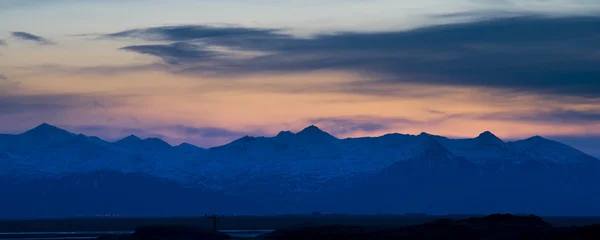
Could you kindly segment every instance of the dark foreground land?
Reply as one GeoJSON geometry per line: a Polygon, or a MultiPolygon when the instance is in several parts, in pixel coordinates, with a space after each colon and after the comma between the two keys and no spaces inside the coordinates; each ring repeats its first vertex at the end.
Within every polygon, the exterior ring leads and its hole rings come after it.
{"type": "MultiPolygon", "coordinates": [[[[557,240],[600,239],[600,221],[596,218],[541,218],[533,215],[523,216],[504,214],[496,214],[482,217],[464,217],[456,216],[444,218],[423,215],[409,216],[387,215],[375,216],[290,216],[268,217],[236,217],[226,218],[220,222],[220,229],[278,229],[274,232],[265,234],[257,237],[257,239],[288,240],[303,239],[317,240],[322,239],[407,239],[412,240],[459,239],[463,240],[488,239],[542,239],[557,240]]],[[[98,239],[113,240],[178,239],[237,239],[222,233],[211,233],[208,219],[193,218],[165,219],[153,219],[101,219],[87,219],[82,221],[68,220],[0,221],[0,228],[3,232],[14,231],[102,231],[135,230],[134,234],[104,234],[98,239]]]]}
{"type": "Polygon", "coordinates": [[[262,235],[261,239],[283,240],[310,239],[316,240],[321,239],[342,239],[346,240],[355,239],[393,239],[416,240],[458,239],[463,240],[504,240],[521,239],[576,240],[600,239],[600,225],[561,227],[555,227],[539,217],[533,215],[527,216],[521,216],[496,214],[484,217],[476,217],[464,219],[440,219],[427,223],[401,227],[378,227],[350,226],[319,226],[282,229],[270,234],[262,235]]]}
{"type": "MultiPolygon", "coordinates": [[[[460,220],[454,219],[441,219],[422,224],[400,227],[375,227],[353,226],[306,226],[281,229],[271,233],[256,237],[257,239],[286,240],[318,240],[387,239],[422,240],[453,239],[467,240],[520,239],[576,240],[600,239],[600,225],[595,225],[576,227],[555,227],[545,221],[541,218],[533,215],[527,216],[520,216],[496,214],[484,217],[469,218],[460,220]]],[[[220,232],[215,234],[199,231],[195,231],[191,228],[179,227],[139,227],[134,234],[128,236],[110,237],[101,237],[100,239],[107,240],[111,239],[120,240],[171,239],[234,239],[220,232]]]]}
{"type": "MultiPolygon", "coordinates": [[[[356,215],[329,214],[325,215],[294,215],[272,216],[226,216],[218,222],[218,229],[280,229],[303,225],[333,225],[379,227],[395,227],[422,224],[442,218],[447,219],[463,219],[474,216],[453,215],[445,216],[437,216],[416,214],[400,215],[356,215]]],[[[141,226],[160,225],[181,225],[207,229],[212,229],[212,220],[204,217],[176,217],[166,218],[150,217],[146,218],[104,217],[90,218],[47,219],[27,220],[0,220],[0,232],[54,232],[99,231],[132,231],[141,226]]],[[[580,226],[600,224],[600,217],[543,217],[545,221],[557,227],[580,226]]]]}
{"type": "MultiPolygon", "coordinates": [[[[425,223],[440,218],[439,216],[421,215],[357,215],[329,214],[327,215],[293,215],[271,216],[226,216],[218,221],[218,229],[279,229],[302,225],[352,225],[390,227],[395,226],[402,226],[425,223]]],[[[97,217],[95,218],[42,219],[32,220],[0,220],[0,232],[55,232],[60,231],[64,232],[87,231],[131,231],[141,226],[158,225],[178,225],[193,226],[198,228],[213,229],[212,220],[204,217],[182,217],[160,218],[156,217],[140,218],[125,218],[97,217]]],[[[584,225],[594,222],[600,223],[600,218],[578,218],[570,220],[566,220],[562,222],[578,222],[584,225]]],[[[452,218],[464,218],[464,216],[448,216],[452,218]]]]}

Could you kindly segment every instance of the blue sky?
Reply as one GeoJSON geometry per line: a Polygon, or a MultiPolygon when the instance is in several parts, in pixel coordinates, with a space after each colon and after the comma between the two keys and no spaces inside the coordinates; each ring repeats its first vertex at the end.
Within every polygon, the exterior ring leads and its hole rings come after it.
{"type": "Polygon", "coordinates": [[[143,137],[159,136],[174,144],[186,141],[205,146],[222,144],[247,134],[270,135],[282,130],[298,130],[310,124],[316,124],[340,137],[371,136],[391,132],[414,133],[426,132],[456,137],[472,137],[487,129],[506,139],[540,135],[563,139],[592,154],[600,154],[590,143],[600,143],[600,71],[597,66],[600,59],[600,2],[592,0],[428,0],[412,1],[390,0],[316,0],[292,1],[254,0],[195,1],[189,0],[160,1],[156,0],[0,0],[0,132],[20,132],[45,121],[74,131],[115,140],[135,132],[143,137]]]}

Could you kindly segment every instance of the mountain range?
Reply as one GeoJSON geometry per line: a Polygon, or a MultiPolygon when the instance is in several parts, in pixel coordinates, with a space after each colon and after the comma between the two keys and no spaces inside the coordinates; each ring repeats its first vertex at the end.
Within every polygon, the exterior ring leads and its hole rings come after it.
{"type": "Polygon", "coordinates": [[[537,136],[517,141],[505,142],[489,131],[469,139],[453,139],[424,133],[412,135],[394,133],[376,137],[338,139],[315,126],[310,126],[297,133],[283,131],[272,137],[243,137],[225,145],[206,149],[185,143],[174,147],[158,138],[142,139],[133,135],[115,142],[105,141],[97,137],[75,134],[48,124],[43,124],[21,134],[0,134],[0,187],[2,191],[0,217],[12,218],[87,216],[114,214],[122,216],[178,216],[211,213],[238,214],[274,214],[305,213],[313,211],[341,213],[398,213],[415,212],[433,214],[483,214],[501,212],[546,215],[600,215],[600,160],[564,144],[537,136]]]}

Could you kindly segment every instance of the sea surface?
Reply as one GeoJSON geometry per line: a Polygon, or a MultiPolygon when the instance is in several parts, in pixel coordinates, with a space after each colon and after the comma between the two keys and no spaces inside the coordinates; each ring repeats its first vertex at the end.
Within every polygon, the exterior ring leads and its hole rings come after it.
{"type": "MultiPolygon", "coordinates": [[[[95,239],[103,235],[124,235],[131,234],[135,231],[81,231],[79,232],[0,232],[0,240],[57,240],[61,239],[78,240],[95,239]]],[[[231,237],[244,238],[253,238],[263,234],[274,232],[276,229],[267,229],[249,230],[238,229],[234,230],[218,230],[221,232],[230,235],[231,237]]]]}

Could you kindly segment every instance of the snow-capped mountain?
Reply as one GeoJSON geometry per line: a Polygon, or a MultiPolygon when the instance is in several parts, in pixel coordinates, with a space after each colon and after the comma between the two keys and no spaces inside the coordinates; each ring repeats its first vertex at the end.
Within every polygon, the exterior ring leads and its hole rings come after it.
{"type": "Polygon", "coordinates": [[[511,143],[518,151],[531,158],[559,164],[571,164],[582,163],[592,161],[597,161],[597,159],[573,148],[567,145],[538,136],[535,136],[530,138],[511,143]]]}
{"type": "MultiPolygon", "coordinates": [[[[568,195],[587,198],[579,201],[582,206],[594,200],[600,201],[600,173],[600,160],[560,143],[537,136],[514,142],[506,142],[487,131],[472,139],[454,139],[428,134],[410,135],[394,133],[376,137],[339,139],[315,126],[310,126],[297,133],[283,131],[272,137],[243,137],[223,146],[205,149],[186,143],[174,147],[157,138],[143,139],[132,135],[115,142],[108,142],[96,137],[75,134],[47,124],[43,124],[27,132],[15,135],[0,135],[0,187],[22,184],[33,184],[38,187],[27,187],[31,191],[48,188],[49,183],[60,183],[59,179],[70,179],[74,176],[89,176],[106,171],[143,177],[131,177],[144,187],[164,181],[190,191],[209,192],[211,196],[223,194],[266,205],[273,212],[307,211],[325,207],[342,211],[395,211],[408,211],[410,207],[425,211],[429,208],[425,204],[436,204],[436,211],[466,211],[483,212],[494,208],[509,211],[520,205],[512,200],[500,203],[482,195],[500,197],[504,194],[534,194],[528,199],[552,198],[564,204],[575,202],[556,197],[568,195]],[[455,208],[461,201],[470,203],[472,207],[455,208]],[[374,197],[383,203],[373,205],[374,197]],[[402,208],[393,203],[402,203],[402,208]]],[[[530,204],[542,211],[550,211],[551,207],[541,208],[544,204],[530,204]]],[[[28,192],[25,196],[36,196],[43,193],[28,192]]],[[[117,174],[108,174],[109,177],[122,178],[117,174]]],[[[116,180],[106,180],[116,184],[116,180]]]]}

